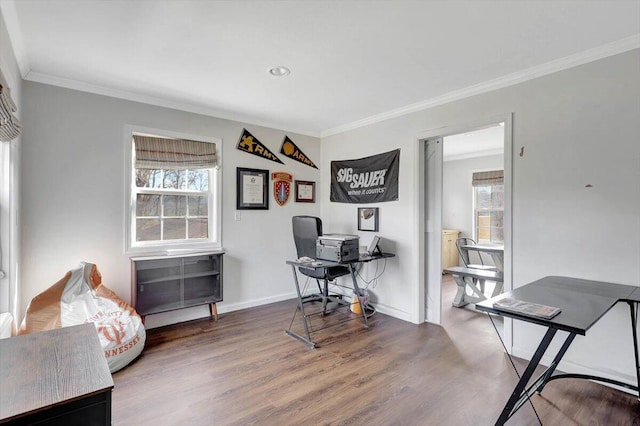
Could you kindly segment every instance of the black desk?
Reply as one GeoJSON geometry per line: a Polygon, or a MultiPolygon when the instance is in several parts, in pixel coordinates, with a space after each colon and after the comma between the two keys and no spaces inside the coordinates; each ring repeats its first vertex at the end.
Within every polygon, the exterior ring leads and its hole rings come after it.
{"type": "MultiPolygon", "coordinates": [[[[317,346],[311,339],[311,333],[324,329],[324,327],[312,331],[310,321],[311,317],[317,313],[310,314],[305,312],[304,303],[304,297],[301,291],[297,275],[297,268],[315,269],[338,266],[346,266],[349,268],[354,294],[361,294],[357,281],[355,268],[357,264],[393,257],[396,254],[384,253],[365,256],[350,262],[339,263],[330,261],[318,260],[311,262],[301,262],[297,260],[287,260],[286,264],[291,265],[298,299],[298,305],[292,321],[286,333],[290,336],[295,338],[314,348],[317,346]],[[295,316],[299,310],[301,314],[304,328],[305,336],[300,335],[291,330],[295,316]]],[[[339,305],[349,307],[350,304],[337,297],[329,295],[322,296],[324,306],[327,301],[336,303],[339,305]]],[[[354,319],[361,317],[365,328],[368,328],[368,320],[365,306],[361,306],[361,315],[354,315],[346,320],[354,319]]]]}
{"type": "Polygon", "coordinates": [[[637,325],[637,305],[640,301],[640,287],[564,277],[551,276],[543,278],[499,296],[476,304],[478,310],[533,323],[547,327],[547,331],[496,422],[496,425],[503,425],[530,397],[535,392],[541,392],[549,381],[561,378],[574,378],[587,379],[614,384],[638,392],[640,384],[640,364],[638,352],[637,325]],[[576,335],[585,335],[588,330],[618,302],[625,302],[630,306],[632,333],[635,354],[636,374],[636,386],[611,379],[579,374],[554,374],[555,369],[568,349],[576,335]],[[551,319],[535,318],[493,308],[493,302],[504,297],[512,297],[519,300],[561,308],[561,313],[551,319]],[[569,335],[549,366],[529,387],[525,389],[547,348],[558,330],[568,331],[569,335]]]}

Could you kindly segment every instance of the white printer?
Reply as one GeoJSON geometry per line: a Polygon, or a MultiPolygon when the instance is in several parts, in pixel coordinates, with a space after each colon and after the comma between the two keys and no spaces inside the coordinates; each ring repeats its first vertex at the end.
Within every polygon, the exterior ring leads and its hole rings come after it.
{"type": "Polygon", "coordinates": [[[316,259],[327,260],[340,263],[347,262],[359,259],[359,237],[356,235],[340,234],[324,234],[326,235],[319,236],[316,241],[316,259]]]}

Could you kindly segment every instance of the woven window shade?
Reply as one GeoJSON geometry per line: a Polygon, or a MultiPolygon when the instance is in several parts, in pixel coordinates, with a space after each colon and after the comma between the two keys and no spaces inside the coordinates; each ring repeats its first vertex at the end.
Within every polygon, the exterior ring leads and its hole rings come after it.
{"type": "Polygon", "coordinates": [[[198,169],[211,168],[217,166],[216,147],[216,143],[201,142],[183,139],[172,139],[150,136],[133,135],[136,154],[135,167],[146,169],[198,169]]]}
{"type": "Polygon", "coordinates": [[[475,187],[479,186],[498,185],[504,185],[504,170],[496,170],[495,171],[479,172],[473,173],[472,178],[472,186],[475,187]]]}
{"type": "Polygon", "coordinates": [[[21,134],[22,127],[20,121],[13,114],[18,111],[16,105],[11,98],[9,89],[3,74],[0,70],[0,141],[4,141],[7,142],[13,140],[21,134]]]}

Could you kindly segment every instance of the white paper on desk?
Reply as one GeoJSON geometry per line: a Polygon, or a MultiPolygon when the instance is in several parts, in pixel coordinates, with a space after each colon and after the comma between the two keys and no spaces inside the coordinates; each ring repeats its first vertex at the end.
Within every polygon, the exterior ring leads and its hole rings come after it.
{"type": "Polygon", "coordinates": [[[493,303],[493,307],[497,309],[533,317],[537,317],[546,319],[550,319],[562,312],[560,308],[523,301],[508,297],[506,297],[493,303]]]}

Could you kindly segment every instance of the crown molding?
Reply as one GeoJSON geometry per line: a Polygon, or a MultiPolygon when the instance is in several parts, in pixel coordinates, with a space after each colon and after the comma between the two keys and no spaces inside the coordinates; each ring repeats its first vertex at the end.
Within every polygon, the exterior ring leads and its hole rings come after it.
{"type": "Polygon", "coordinates": [[[136,102],[182,111],[204,115],[216,118],[224,119],[238,122],[242,124],[247,124],[265,127],[318,138],[320,133],[304,129],[293,129],[285,124],[259,120],[228,111],[193,104],[185,103],[138,93],[105,87],[84,82],[77,80],[64,78],[31,71],[24,78],[25,80],[100,95],[136,102]]]}
{"type": "Polygon", "coordinates": [[[444,94],[440,96],[383,113],[374,115],[367,118],[322,131],[319,136],[322,138],[334,135],[404,115],[442,105],[458,100],[514,85],[530,80],[591,62],[628,51],[640,48],[640,33],[632,36],[556,60],[551,61],[528,69],[510,74],[478,84],[444,94]]]}
{"type": "Polygon", "coordinates": [[[443,161],[446,162],[464,160],[473,158],[490,156],[497,155],[504,155],[504,148],[497,148],[495,149],[485,150],[479,151],[475,151],[461,154],[451,155],[443,157],[443,161]]]}

